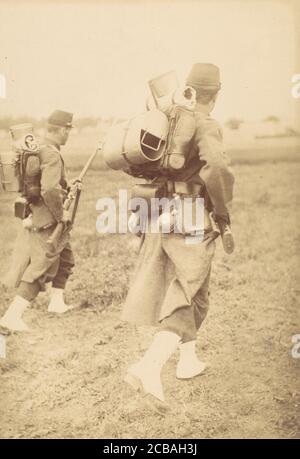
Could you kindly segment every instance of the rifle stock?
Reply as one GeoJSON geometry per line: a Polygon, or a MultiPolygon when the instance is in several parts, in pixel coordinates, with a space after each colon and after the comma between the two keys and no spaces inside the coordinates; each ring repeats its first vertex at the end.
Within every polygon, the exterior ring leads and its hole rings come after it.
{"type": "Polygon", "coordinates": [[[65,226],[63,222],[59,222],[56,226],[52,233],[48,239],[46,243],[47,249],[48,252],[52,253],[56,251],[57,249],[58,243],[61,238],[62,235],[64,230],[64,226],[65,226]]]}

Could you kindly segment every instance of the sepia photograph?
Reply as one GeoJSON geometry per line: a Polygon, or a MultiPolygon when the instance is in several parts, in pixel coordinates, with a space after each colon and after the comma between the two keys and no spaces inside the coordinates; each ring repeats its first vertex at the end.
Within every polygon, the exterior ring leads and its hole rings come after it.
{"type": "Polygon", "coordinates": [[[136,455],[143,450],[135,441],[149,439],[146,453],[199,455],[201,439],[300,439],[300,234],[299,230],[300,132],[300,0],[0,0],[0,435],[0,439],[90,439],[107,440],[99,453],[136,455]]]}

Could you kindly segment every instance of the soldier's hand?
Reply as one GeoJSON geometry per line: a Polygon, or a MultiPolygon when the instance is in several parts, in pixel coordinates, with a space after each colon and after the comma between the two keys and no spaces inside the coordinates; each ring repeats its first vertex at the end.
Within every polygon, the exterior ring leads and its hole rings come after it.
{"type": "Polygon", "coordinates": [[[31,229],[33,225],[32,220],[32,215],[31,213],[28,217],[23,220],[22,219],[22,224],[23,228],[27,229],[31,229]]]}
{"type": "Polygon", "coordinates": [[[65,224],[68,225],[71,221],[71,215],[69,211],[67,210],[63,210],[63,216],[61,221],[65,224]]]}
{"type": "Polygon", "coordinates": [[[82,187],[82,180],[78,178],[77,178],[70,180],[70,188],[72,191],[77,189],[75,188],[77,188],[81,189],[82,187]]]}

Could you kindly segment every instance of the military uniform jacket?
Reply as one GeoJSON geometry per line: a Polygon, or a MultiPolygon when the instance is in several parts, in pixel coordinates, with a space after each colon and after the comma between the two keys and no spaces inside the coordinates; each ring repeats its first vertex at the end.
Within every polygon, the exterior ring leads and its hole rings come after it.
{"type": "MultiPolygon", "coordinates": [[[[187,244],[183,234],[176,234],[146,233],[144,243],[140,251],[136,268],[132,278],[131,285],[124,306],[122,318],[137,325],[157,325],[160,321],[169,316],[177,309],[188,306],[192,306],[194,297],[202,298],[203,304],[208,305],[208,293],[211,264],[215,250],[215,241],[209,239],[193,244],[187,244]]],[[[190,152],[184,169],[168,178],[178,182],[193,183],[203,185],[216,213],[227,221],[228,218],[228,207],[232,199],[234,177],[229,165],[229,161],[224,152],[221,129],[218,123],[208,115],[200,112],[196,112],[196,119],[197,125],[190,152]]]]}
{"type": "Polygon", "coordinates": [[[204,185],[208,196],[210,200],[215,213],[220,217],[228,221],[229,208],[233,195],[234,176],[229,163],[229,159],[224,151],[222,128],[219,123],[207,114],[195,111],[196,123],[196,131],[192,142],[192,146],[187,159],[185,168],[176,174],[176,180],[188,183],[196,183],[204,185]]]}
{"type": "Polygon", "coordinates": [[[41,146],[40,153],[41,181],[41,196],[38,202],[31,205],[33,224],[36,227],[40,229],[48,226],[53,225],[62,220],[63,214],[63,202],[67,192],[67,184],[64,163],[60,153],[60,148],[52,140],[45,138],[45,144],[41,146]]]}

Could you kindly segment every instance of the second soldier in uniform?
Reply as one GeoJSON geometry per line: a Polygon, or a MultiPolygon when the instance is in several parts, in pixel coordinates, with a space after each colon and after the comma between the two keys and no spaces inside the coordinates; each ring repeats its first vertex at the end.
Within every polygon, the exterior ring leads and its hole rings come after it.
{"type": "Polygon", "coordinates": [[[40,197],[29,205],[31,214],[25,222],[29,235],[29,253],[28,262],[23,272],[15,273],[18,279],[16,295],[5,314],[0,321],[0,325],[14,331],[22,331],[28,328],[22,317],[29,303],[35,299],[39,292],[45,290],[46,282],[52,282],[51,300],[48,308],[48,312],[63,313],[71,308],[64,303],[63,293],[74,264],[74,259],[69,240],[69,233],[65,232],[55,253],[51,254],[47,253],[46,243],[58,222],[62,222],[67,226],[69,219],[69,215],[63,208],[63,204],[68,188],[64,163],[60,150],[62,146],[66,144],[72,124],[73,114],[56,109],[48,118],[47,133],[39,152],[40,162],[40,174],[38,178],[40,189],[40,197]]]}

